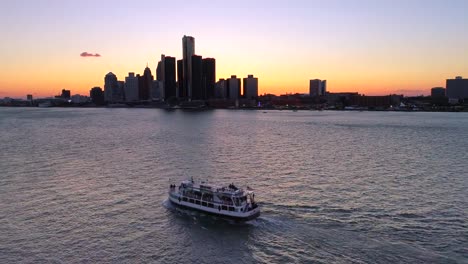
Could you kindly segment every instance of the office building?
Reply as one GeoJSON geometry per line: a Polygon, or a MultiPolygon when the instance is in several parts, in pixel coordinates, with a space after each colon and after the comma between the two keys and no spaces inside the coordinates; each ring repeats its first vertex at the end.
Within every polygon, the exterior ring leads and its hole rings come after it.
{"type": "Polygon", "coordinates": [[[254,78],[254,76],[249,74],[247,78],[243,78],[243,97],[249,99],[256,99],[258,96],[258,78],[254,78]]]}
{"type": "Polygon", "coordinates": [[[149,67],[147,66],[144,71],[144,72],[143,76],[139,76],[138,79],[138,90],[139,100],[149,100],[150,98],[150,91],[154,78],[149,67]]]}
{"type": "Polygon", "coordinates": [[[89,97],[77,94],[72,96],[71,95],[70,99],[73,104],[84,104],[89,102],[90,100],[90,98],[89,97]]]}
{"type": "Polygon", "coordinates": [[[176,97],[176,59],[173,57],[165,56],[164,53],[161,57],[161,61],[158,62],[157,71],[157,80],[162,82],[161,100],[162,99],[166,100],[172,97],[176,97]]]}
{"type": "Polygon", "coordinates": [[[202,83],[203,89],[205,93],[204,99],[208,99],[213,98],[215,97],[215,93],[216,73],[216,63],[214,58],[205,58],[202,63],[203,65],[203,70],[202,83]]]}
{"type": "Polygon", "coordinates": [[[104,98],[106,102],[119,102],[123,101],[124,94],[123,90],[120,89],[120,86],[118,81],[116,75],[111,72],[110,72],[105,76],[104,93],[104,98]]]}
{"type": "Polygon", "coordinates": [[[191,84],[190,86],[192,90],[191,97],[189,97],[193,100],[203,100],[205,97],[205,93],[202,81],[203,71],[203,67],[202,58],[201,56],[193,55],[191,59],[191,84]]]}
{"type": "Polygon", "coordinates": [[[105,104],[104,103],[104,94],[101,88],[99,87],[95,87],[90,90],[90,94],[91,100],[94,104],[99,105],[105,104]]]}
{"type": "Polygon", "coordinates": [[[183,54],[183,76],[184,80],[183,85],[183,89],[185,89],[187,96],[187,97],[191,98],[192,96],[192,86],[191,88],[192,80],[192,74],[191,76],[192,70],[192,56],[195,55],[195,40],[192,36],[185,36],[182,38],[183,54]]]}
{"type": "Polygon", "coordinates": [[[138,77],[135,76],[135,73],[131,72],[129,72],[129,76],[125,77],[125,84],[124,88],[125,96],[125,100],[128,102],[134,102],[139,100],[139,82],[138,77]]]}
{"type": "Polygon", "coordinates": [[[450,100],[458,99],[459,100],[468,98],[468,79],[464,79],[460,76],[459,76],[454,79],[447,79],[446,82],[446,95],[449,99],[450,100]]]}
{"type": "Polygon", "coordinates": [[[321,96],[326,95],[326,80],[314,79],[315,80],[310,80],[309,89],[309,95],[312,96],[321,96]]]}
{"type": "Polygon", "coordinates": [[[219,79],[219,80],[215,85],[215,98],[222,99],[227,99],[227,83],[225,79],[219,79]]]}
{"type": "Polygon", "coordinates": [[[431,89],[431,97],[445,97],[445,88],[441,87],[435,87],[431,89]]]}
{"type": "Polygon", "coordinates": [[[177,60],[177,93],[176,93],[178,98],[185,98],[187,97],[187,93],[185,89],[184,90],[183,65],[183,60],[177,60]]]}
{"type": "Polygon", "coordinates": [[[163,83],[162,81],[154,80],[152,83],[151,91],[150,94],[150,98],[153,100],[161,100],[164,96],[163,97],[164,89],[163,83]]]}
{"type": "Polygon", "coordinates": [[[241,81],[236,75],[232,75],[231,78],[230,78],[226,80],[227,84],[227,98],[230,99],[238,99],[240,98],[241,88],[241,81]]]}
{"type": "Polygon", "coordinates": [[[62,89],[61,95],[60,97],[64,99],[70,99],[71,97],[71,92],[70,90],[62,89]]]}

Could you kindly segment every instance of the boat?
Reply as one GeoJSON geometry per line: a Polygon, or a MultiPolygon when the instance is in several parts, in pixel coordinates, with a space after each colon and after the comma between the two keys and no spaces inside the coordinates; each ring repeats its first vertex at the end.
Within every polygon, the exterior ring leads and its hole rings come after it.
{"type": "Polygon", "coordinates": [[[171,184],[169,188],[169,199],[174,205],[182,208],[195,210],[222,218],[238,221],[248,221],[257,218],[260,214],[260,208],[255,201],[255,194],[248,186],[246,190],[237,187],[233,184],[227,186],[217,186],[209,184],[203,182],[199,183],[195,183],[193,179],[182,181],[179,186],[171,184]]]}

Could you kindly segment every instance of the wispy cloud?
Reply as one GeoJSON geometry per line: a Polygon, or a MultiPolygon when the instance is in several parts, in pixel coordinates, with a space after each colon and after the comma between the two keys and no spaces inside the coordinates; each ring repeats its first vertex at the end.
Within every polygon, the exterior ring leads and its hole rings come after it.
{"type": "Polygon", "coordinates": [[[101,57],[101,55],[97,53],[93,54],[94,53],[83,52],[79,55],[82,57],[101,57]]]}

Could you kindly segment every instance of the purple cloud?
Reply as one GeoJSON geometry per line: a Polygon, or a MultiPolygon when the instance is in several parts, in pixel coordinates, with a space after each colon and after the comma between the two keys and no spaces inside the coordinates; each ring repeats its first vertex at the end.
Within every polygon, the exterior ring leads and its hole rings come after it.
{"type": "Polygon", "coordinates": [[[97,53],[93,54],[94,53],[83,52],[79,55],[82,57],[101,57],[101,55],[97,53]]]}

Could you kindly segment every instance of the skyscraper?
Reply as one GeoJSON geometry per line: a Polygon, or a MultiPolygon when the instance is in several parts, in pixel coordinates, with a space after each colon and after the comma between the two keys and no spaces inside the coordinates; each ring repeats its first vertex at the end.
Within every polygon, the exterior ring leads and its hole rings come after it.
{"type": "Polygon", "coordinates": [[[253,75],[248,75],[248,77],[243,79],[243,96],[248,99],[256,99],[258,96],[258,78],[254,78],[253,75]]]}
{"type": "Polygon", "coordinates": [[[129,77],[128,75],[125,79],[125,87],[124,85],[125,97],[126,101],[129,102],[138,101],[139,99],[139,81],[138,79],[133,72],[129,72],[129,77]]]}
{"type": "Polygon", "coordinates": [[[192,78],[191,82],[191,86],[192,90],[191,99],[196,100],[201,100],[205,99],[205,93],[202,80],[203,72],[203,67],[202,58],[201,56],[193,55],[191,59],[191,78],[192,78]]]}
{"type": "Polygon", "coordinates": [[[187,96],[191,98],[192,96],[192,89],[191,85],[192,79],[192,74],[191,76],[192,71],[191,66],[192,68],[192,56],[195,55],[195,40],[193,37],[184,35],[182,39],[183,51],[183,76],[184,80],[183,85],[183,89],[185,89],[187,96]]]}
{"type": "Polygon", "coordinates": [[[321,96],[326,94],[326,80],[314,79],[315,80],[310,80],[309,93],[310,96],[321,96]]]}
{"type": "Polygon", "coordinates": [[[215,98],[215,94],[216,72],[216,66],[215,59],[213,58],[206,58],[204,59],[203,60],[203,70],[202,83],[203,89],[205,92],[204,100],[205,99],[215,98]]]}
{"type": "Polygon", "coordinates": [[[138,92],[140,101],[141,100],[149,100],[150,91],[154,78],[149,67],[147,66],[144,71],[144,74],[138,78],[138,87],[139,91],[138,92]]]}
{"type": "Polygon", "coordinates": [[[185,89],[184,90],[183,65],[183,60],[177,60],[177,97],[182,98],[183,98],[187,97],[187,93],[185,89]]]}
{"type": "Polygon", "coordinates": [[[163,91],[161,91],[162,99],[166,100],[172,97],[176,97],[176,58],[167,56],[161,54],[161,60],[158,64],[157,71],[157,80],[162,82],[163,91]]]}
{"type": "Polygon", "coordinates": [[[116,75],[111,72],[110,72],[105,76],[104,93],[104,97],[106,102],[118,102],[123,101],[123,91],[120,90],[119,84],[116,75]]]}

